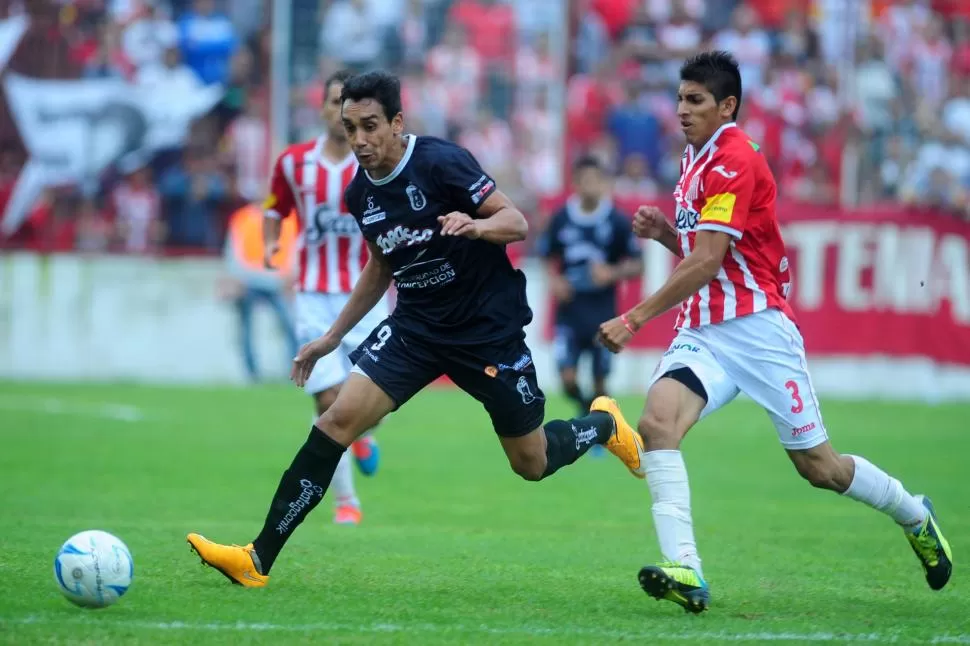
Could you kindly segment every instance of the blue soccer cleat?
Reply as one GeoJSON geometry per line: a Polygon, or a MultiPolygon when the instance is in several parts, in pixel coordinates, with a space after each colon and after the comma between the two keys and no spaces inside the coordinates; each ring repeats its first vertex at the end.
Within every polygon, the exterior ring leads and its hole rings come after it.
{"type": "Polygon", "coordinates": [[[379,449],[376,440],[370,436],[364,436],[352,444],[351,449],[356,465],[363,476],[371,476],[375,474],[379,465],[379,449]]]}

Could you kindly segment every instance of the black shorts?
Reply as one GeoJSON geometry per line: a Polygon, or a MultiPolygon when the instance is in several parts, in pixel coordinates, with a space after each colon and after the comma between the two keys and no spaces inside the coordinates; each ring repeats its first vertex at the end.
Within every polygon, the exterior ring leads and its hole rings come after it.
{"type": "Polygon", "coordinates": [[[502,437],[520,437],[541,426],[545,415],[545,397],[538,385],[531,352],[522,338],[476,346],[459,346],[431,343],[408,336],[397,328],[393,319],[388,317],[350,356],[356,368],[383,390],[399,407],[440,376],[447,375],[457,386],[480,402],[490,415],[495,432],[502,437]]]}
{"type": "Polygon", "coordinates": [[[588,353],[591,358],[593,374],[595,378],[605,378],[609,374],[611,367],[611,353],[603,346],[595,341],[599,328],[599,324],[591,324],[587,322],[572,322],[568,320],[557,322],[555,329],[555,339],[554,343],[557,365],[560,370],[567,368],[576,368],[582,355],[588,353]]]}

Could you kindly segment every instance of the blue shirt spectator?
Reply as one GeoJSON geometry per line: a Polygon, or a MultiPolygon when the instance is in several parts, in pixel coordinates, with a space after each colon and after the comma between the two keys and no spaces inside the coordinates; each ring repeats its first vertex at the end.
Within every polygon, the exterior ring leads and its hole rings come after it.
{"type": "Polygon", "coordinates": [[[185,63],[198,74],[205,84],[224,83],[228,80],[231,57],[239,46],[239,40],[232,23],[226,15],[216,12],[214,0],[195,0],[193,10],[187,12],[179,21],[180,44],[185,63]]]}

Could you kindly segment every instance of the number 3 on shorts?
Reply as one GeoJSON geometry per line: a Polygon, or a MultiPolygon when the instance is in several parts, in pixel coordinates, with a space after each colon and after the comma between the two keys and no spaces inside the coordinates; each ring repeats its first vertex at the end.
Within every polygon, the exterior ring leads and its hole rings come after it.
{"type": "Polygon", "coordinates": [[[791,412],[797,414],[803,411],[804,405],[799,392],[798,384],[794,380],[790,380],[785,383],[785,387],[791,392],[791,396],[794,403],[791,408],[791,412]]]}
{"type": "Polygon", "coordinates": [[[391,338],[392,332],[390,326],[384,325],[379,330],[377,334],[378,342],[372,344],[371,349],[374,351],[378,351],[382,349],[387,341],[391,338]]]}

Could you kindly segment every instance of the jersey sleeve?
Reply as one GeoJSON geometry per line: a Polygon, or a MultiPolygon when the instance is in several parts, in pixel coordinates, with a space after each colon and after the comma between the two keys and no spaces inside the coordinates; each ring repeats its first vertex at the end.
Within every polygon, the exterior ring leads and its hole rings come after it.
{"type": "Polygon", "coordinates": [[[291,153],[284,153],[275,162],[270,183],[270,190],[263,204],[264,214],[268,217],[279,219],[287,217],[295,207],[295,201],[286,171],[292,172],[292,165],[293,159],[291,153]]]}
{"type": "Polygon", "coordinates": [[[435,169],[438,183],[447,196],[456,203],[457,210],[474,216],[483,202],[497,190],[496,182],[485,172],[472,154],[466,149],[456,146],[444,147],[435,169]]]}
{"type": "Polygon", "coordinates": [[[559,233],[562,227],[561,224],[562,220],[561,211],[556,213],[550,218],[546,227],[537,239],[536,248],[537,254],[541,257],[547,259],[552,259],[561,258],[563,254],[563,246],[559,238],[559,233]]]}
{"type": "Polygon", "coordinates": [[[727,233],[738,240],[742,237],[751,205],[756,175],[750,165],[741,156],[725,155],[721,158],[714,159],[704,173],[703,182],[705,202],[701,210],[697,230],[719,231],[727,233]]]}

